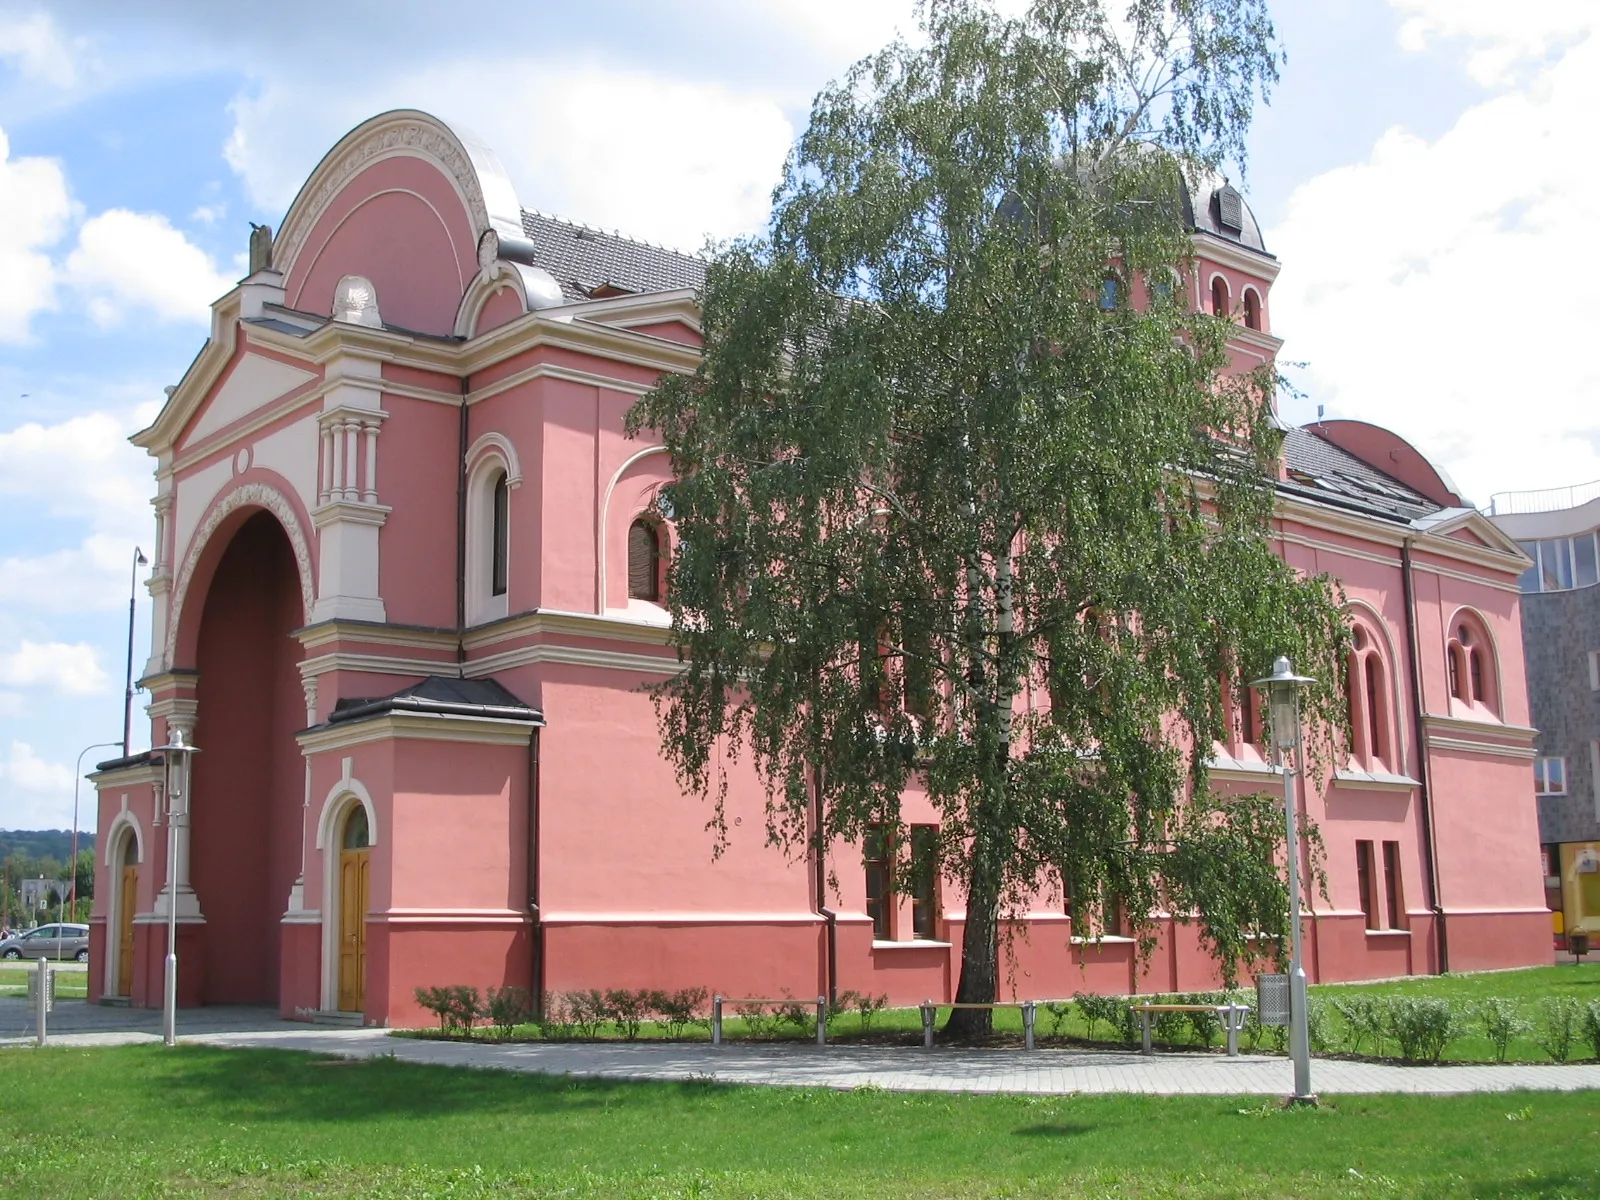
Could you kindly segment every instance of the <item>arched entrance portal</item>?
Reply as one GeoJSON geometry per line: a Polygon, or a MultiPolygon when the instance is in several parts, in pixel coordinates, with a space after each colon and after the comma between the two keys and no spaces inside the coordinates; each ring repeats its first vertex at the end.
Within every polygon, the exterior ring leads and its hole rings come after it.
{"type": "Polygon", "coordinates": [[[302,651],[291,634],[303,621],[300,580],[290,542],[274,516],[261,510],[242,522],[227,545],[206,590],[196,650],[198,716],[194,742],[202,748],[193,768],[190,875],[205,925],[202,1002],[276,1004],[279,998],[280,922],[300,864],[304,766],[293,734],[304,724],[304,703],[297,665],[302,651]]]}
{"type": "Polygon", "coordinates": [[[134,948],[134,912],[136,905],[138,877],[138,861],[137,842],[132,830],[128,829],[123,834],[121,852],[116,861],[121,865],[117,880],[116,915],[117,964],[115,995],[125,997],[131,994],[134,948]]]}
{"type": "Polygon", "coordinates": [[[366,971],[366,938],[365,919],[369,898],[370,841],[367,814],[363,804],[353,804],[344,820],[340,845],[338,910],[339,914],[339,934],[338,1007],[340,1011],[359,1012],[364,1011],[366,971]]]}

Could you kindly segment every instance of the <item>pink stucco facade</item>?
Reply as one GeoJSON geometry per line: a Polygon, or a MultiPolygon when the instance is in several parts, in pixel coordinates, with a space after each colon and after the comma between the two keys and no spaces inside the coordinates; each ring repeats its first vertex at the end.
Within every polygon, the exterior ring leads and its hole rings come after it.
{"type": "MultiPolygon", "coordinates": [[[[871,991],[901,1004],[951,996],[958,972],[963,912],[958,890],[942,882],[935,938],[914,939],[905,900],[875,941],[859,846],[833,846],[826,865],[839,886],[819,896],[815,866],[765,844],[763,795],[747,768],[734,764],[728,851],[714,858],[706,804],[681,794],[660,752],[647,685],[674,669],[664,608],[629,595],[628,530],[667,478],[667,456],[646,437],[624,437],[623,414],[662,373],[694,370],[700,335],[688,260],[659,252],[654,286],[630,286],[625,259],[584,261],[593,234],[523,214],[490,152],[425,113],[375,117],[340,141],[307,182],[260,267],[214,306],[212,337],[153,426],[135,439],[157,459],[154,639],[145,677],[155,746],[179,727],[202,748],[171,860],[160,764],[143,755],[102,767],[90,995],[158,1005],[168,904],[177,905],[182,1003],[269,1002],[291,1017],[354,1010],[372,1024],[416,1023],[415,986],[456,983],[541,989],[704,986],[731,995],[871,991]],[[354,1000],[339,988],[341,939],[350,935],[340,844],[357,809],[366,827],[362,984],[354,1000]],[[494,491],[503,477],[508,556],[495,586],[494,491]],[[575,249],[564,259],[539,240],[560,233],[575,249]]],[[[1550,948],[1531,782],[1514,545],[1437,487],[1390,434],[1330,429],[1314,450],[1382,473],[1385,453],[1422,515],[1395,517],[1344,501],[1288,461],[1277,538],[1291,564],[1341,579],[1374,663],[1365,748],[1305,804],[1326,842],[1329,892],[1307,924],[1313,979],[1363,978],[1548,961],[1550,948]],[[1476,694],[1448,668],[1463,627],[1479,659],[1476,694]]],[[[1192,928],[1162,918],[1157,952],[1140,967],[1128,941],[1083,942],[1045,894],[1019,922],[1005,987],[1023,997],[1201,988],[1217,977],[1192,928]]],[[[1272,359],[1270,256],[1201,231],[1193,298],[1208,305],[1217,276],[1233,301],[1254,290],[1254,329],[1242,317],[1234,351],[1241,368],[1272,359]]],[[[1242,790],[1274,786],[1256,749],[1241,742],[1216,748],[1217,777],[1242,790]]],[[[907,821],[934,821],[932,809],[910,794],[907,821]]]]}

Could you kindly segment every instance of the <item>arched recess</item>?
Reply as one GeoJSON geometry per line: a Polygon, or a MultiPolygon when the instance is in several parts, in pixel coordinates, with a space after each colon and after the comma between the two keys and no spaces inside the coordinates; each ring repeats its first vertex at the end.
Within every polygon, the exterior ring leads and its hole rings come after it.
{"type": "Polygon", "coordinates": [[[514,548],[511,526],[510,492],[519,488],[522,482],[520,462],[510,438],[496,431],[482,434],[467,452],[466,606],[469,626],[507,617],[509,610],[509,578],[514,548]],[[497,573],[497,552],[500,565],[497,573]]]}
{"type": "Polygon", "coordinates": [[[1498,648],[1488,622],[1478,610],[1469,606],[1460,606],[1452,615],[1445,629],[1445,643],[1447,687],[1451,714],[1498,722],[1502,718],[1502,678],[1498,648]]]}
{"type": "MultiPolygon", "coordinates": [[[[639,451],[626,460],[613,475],[604,492],[596,532],[598,611],[629,607],[626,570],[628,532],[636,518],[651,508],[662,485],[672,480],[666,447],[654,446],[639,451]]],[[[670,521],[661,521],[662,553],[669,557],[675,542],[675,534],[670,521]]]]}
{"type": "Polygon", "coordinates": [[[199,612],[185,614],[190,593],[197,590],[202,599],[211,578],[234,533],[257,511],[272,513],[289,541],[298,573],[302,604],[302,623],[309,623],[315,597],[315,578],[311,549],[296,509],[281,488],[258,479],[237,484],[216,498],[191,537],[180,568],[175,578],[164,646],[164,665],[169,669],[193,661],[199,630],[199,612]]]}
{"type": "Polygon", "coordinates": [[[122,839],[128,835],[134,838],[137,858],[140,863],[147,861],[145,836],[137,817],[131,810],[124,809],[113,819],[104,836],[104,865],[110,867],[122,861],[122,839]]]}
{"type": "Polygon", "coordinates": [[[1405,738],[1406,723],[1400,684],[1397,648],[1387,623],[1375,608],[1362,600],[1351,600],[1344,607],[1357,633],[1358,644],[1347,665],[1353,741],[1352,752],[1363,767],[1380,767],[1401,774],[1406,768],[1408,748],[1405,738]],[[1379,703],[1374,717],[1374,692],[1379,703]]]}
{"type": "Polygon", "coordinates": [[[317,825],[316,847],[322,853],[321,948],[321,967],[320,1006],[325,1012],[338,1009],[338,989],[340,910],[340,840],[345,821],[356,806],[362,808],[366,817],[368,846],[377,846],[379,837],[376,808],[369,790],[351,775],[351,760],[344,761],[344,775],[327,794],[317,825]]]}

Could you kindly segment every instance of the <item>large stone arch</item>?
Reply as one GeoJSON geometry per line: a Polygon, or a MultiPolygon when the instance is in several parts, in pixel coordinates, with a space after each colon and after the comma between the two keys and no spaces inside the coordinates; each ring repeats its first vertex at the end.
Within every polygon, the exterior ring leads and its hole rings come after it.
{"type": "Polygon", "coordinates": [[[237,528],[255,511],[267,511],[279,522],[291,546],[298,571],[303,608],[303,623],[310,621],[315,598],[315,577],[310,544],[296,509],[283,490],[260,479],[240,483],[216,498],[191,538],[174,583],[163,655],[168,670],[179,665],[180,652],[192,659],[199,617],[188,602],[197,579],[203,586],[237,528]]]}

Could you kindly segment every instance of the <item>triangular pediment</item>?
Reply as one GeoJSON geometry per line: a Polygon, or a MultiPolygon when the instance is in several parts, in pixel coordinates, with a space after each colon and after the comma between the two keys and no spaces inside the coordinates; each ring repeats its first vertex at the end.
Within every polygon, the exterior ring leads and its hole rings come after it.
{"type": "Polygon", "coordinates": [[[1415,524],[1431,536],[1442,537],[1496,551],[1522,555],[1519,544],[1474,508],[1445,509],[1415,524]]]}
{"type": "Polygon", "coordinates": [[[241,356],[220,384],[201,405],[199,412],[185,439],[185,444],[192,444],[219,431],[253,413],[272,401],[316,379],[317,374],[264,355],[247,352],[241,356]]]}

